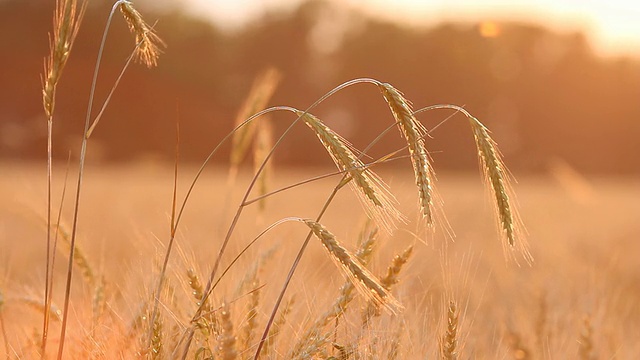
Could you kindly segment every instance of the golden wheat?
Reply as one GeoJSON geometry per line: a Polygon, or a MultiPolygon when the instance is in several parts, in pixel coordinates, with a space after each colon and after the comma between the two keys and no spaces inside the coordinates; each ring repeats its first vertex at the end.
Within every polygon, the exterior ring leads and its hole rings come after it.
{"type": "Polygon", "coordinates": [[[136,60],[144,64],[150,68],[156,66],[158,58],[161,52],[159,48],[166,45],[148,24],[143,19],[140,13],[135,9],[130,1],[125,0],[121,0],[118,5],[118,8],[123,16],[130,30],[135,36],[135,40],[138,45],[135,51],[136,60]]]}
{"type": "MultiPolygon", "coordinates": [[[[310,325],[293,348],[294,349],[289,357],[293,359],[307,357],[317,353],[329,340],[329,335],[325,333],[324,328],[332,322],[340,317],[346,310],[348,305],[354,298],[354,284],[349,280],[344,283],[340,288],[338,297],[334,300],[333,304],[310,325]]],[[[378,231],[376,227],[370,229],[370,224],[368,221],[359,237],[360,245],[354,256],[363,266],[367,265],[370,259],[377,241],[378,231]]]]}
{"type": "Polygon", "coordinates": [[[315,221],[308,219],[301,220],[309,227],[317,238],[322,242],[323,246],[328,252],[331,258],[339,266],[360,292],[370,300],[379,305],[394,313],[400,310],[403,307],[399,303],[370,271],[360,264],[348,250],[339,244],[334,235],[330,232],[321,224],[315,221]]]}
{"type": "MultiPolygon", "coordinates": [[[[253,155],[255,172],[258,171],[267,157],[273,146],[273,126],[269,117],[267,117],[258,123],[257,130],[257,135],[254,144],[254,150],[253,155]]],[[[259,174],[257,182],[258,186],[257,187],[258,196],[262,197],[268,193],[269,189],[269,183],[273,173],[273,160],[266,162],[263,171],[259,174]]],[[[266,208],[266,198],[263,197],[259,200],[258,205],[260,211],[264,212],[266,208]]]]}
{"type": "Polygon", "coordinates": [[[433,225],[433,180],[432,182],[433,173],[425,143],[424,138],[427,132],[423,125],[415,118],[410,104],[398,90],[388,83],[379,83],[378,86],[389,106],[399,128],[407,143],[414,171],[415,179],[419,194],[419,201],[422,215],[427,221],[427,225],[433,225]]]}
{"type": "Polygon", "coordinates": [[[520,250],[527,262],[531,262],[533,259],[528,249],[528,245],[523,234],[522,225],[516,209],[512,204],[512,198],[509,180],[509,175],[504,164],[500,153],[494,141],[491,137],[487,128],[479,121],[474,117],[469,117],[483,171],[493,193],[500,226],[506,242],[505,249],[510,248],[515,248],[520,250]]]}
{"type": "Polygon", "coordinates": [[[220,318],[222,326],[222,331],[218,339],[218,349],[219,357],[224,360],[233,360],[237,358],[236,342],[236,338],[234,334],[233,325],[231,318],[229,307],[229,304],[225,302],[222,307],[220,318]]]}
{"type": "Polygon", "coordinates": [[[593,334],[593,330],[591,322],[591,318],[588,313],[583,317],[582,326],[578,342],[579,344],[579,355],[581,360],[592,360],[596,358],[594,354],[593,334]]]}
{"type": "Polygon", "coordinates": [[[350,148],[350,144],[316,117],[308,113],[298,111],[297,113],[302,119],[315,133],[340,170],[348,173],[349,182],[368,215],[378,222],[381,227],[390,232],[394,229],[398,220],[403,220],[403,216],[395,207],[396,200],[389,191],[387,185],[374,173],[359,160],[350,148]]]}
{"type": "MultiPolygon", "coordinates": [[[[392,286],[398,283],[398,276],[404,266],[408,261],[413,252],[413,246],[410,246],[400,254],[395,256],[387,270],[387,274],[380,280],[381,284],[385,289],[390,290],[392,286]]],[[[372,317],[376,316],[380,316],[380,308],[378,304],[370,302],[363,311],[362,316],[362,321],[363,327],[367,326],[372,317]]]]}
{"type": "MultiPolygon", "coordinates": [[[[281,77],[280,72],[273,68],[269,68],[259,75],[255,80],[249,93],[236,116],[234,127],[238,127],[248,118],[259,111],[264,109],[271,98],[276,89],[281,77]]],[[[256,124],[262,124],[264,120],[258,122],[253,121],[246,124],[235,131],[232,138],[232,148],[230,156],[230,161],[231,169],[235,170],[245,157],[256,133],[260,136],[261,131],[256,124]]],[[[271,150],[270,146],[267,151],[271,150]]]]}
{"type": "Polygon", "coordinates": [[[454,360],[458,358],[458,325],[459,315],[456,302],[452,300],[450,300],[447,309],[447,327],[444,335],[441,340],[441,357],[445,360],[454,360]]]}
{"type": "Polygon", "coordinates": [[[43,86],[43,103],[45,112],[50,122],[52,118],[55,106],[55,96],[57,85],[67,62],[82,19],[85,2],[78,8],[78,0],[60,0],[56,2],[56,8],[54,16],[54,27],[53,38],[50,44],[50,55],[45,65],[45,78],[43,86]]]}

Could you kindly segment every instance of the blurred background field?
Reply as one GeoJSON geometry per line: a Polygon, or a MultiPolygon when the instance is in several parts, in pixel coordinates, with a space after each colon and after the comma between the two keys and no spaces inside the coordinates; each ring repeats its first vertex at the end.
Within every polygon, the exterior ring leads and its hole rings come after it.
{"type": "MultiPolygon", "coordinates": [[[[276,67],[284,77],[270,104],[304,108],[334,86],[357,77],[370,77],[395,85],[419,108],[445,102],[463,106],[492,130],[513,170],[544,171],[558,158],[583,173],[639,174],[640,168],[640,101],[640,39],[634,38],[632,14],[638,14],[638,5],[606,1],[549,6],[518,4],[510,6],[480,5],[436,7],[432,11],[406,8],[405,13],[414,14],[411,21],[401,16],[400,4],[384,18],[370,14],[381,5],[325,1],[239,2],[237,9],[254,15],[232,29],[225,23],[212,23],[203,9],[194,18],[189,3],[165,1],[164,11],[147,6],[153,2],[135,2],[141,7],[167,45],[157,70],[134,66],[129,69],[93,138],[91,155],[108,162],[149,159],[172,162],[175,121],[182,123],[183,160],[199,162],[232,126],[233,118],[256,76],[267,67],[276,67]],[[614,41],[596,37],[598,26],[627,40],[610,51],[614,41]],[[585,17],[586,9],[597,18],[585,17]],[[424,13],[424,22],[414,19],[424,13]]],[[[45,159],[46,137],[40,87],[43,59],[47,52],[53,2],[37,0],[4,0],[0,2],[0,46],[6,50],[0,60],[3,69],[0,92],[0,157],[6,159],[45,159]]],[[[66,159],[68,150],[78,147],[99,40],[112,2],[91,1],[58,92],[54,145],[58,159],[66,159]]],[[[348,89],[316,109],[315,114],[360,148],[389,124],[388,111],[375,89],[364,86],[348,89]]],[[[475,170],[475,153],[462,124],[447,124],[429,144],[430,150],[447,150],[437,159],[440,169],[475,170]]],[[[103,99],[132,47],[124,22],[116,20],[109,35],[97,97],[103,99]]],[[[306,141],[304,128],[299,128],[278,157],[279,163],[297,165],[326,161],[321,147],[297,151],[306,141]]],[[[446,116],[439,112],[420,116],[428,128],[446,116]]],[[[288,116],[277,116],[276,129],[285,129],[288,116]]],[[[385,149],[394,149],[401,141],[392,135],[385,149]]],[[[224,2],[210,4],[210,12],[223,11],[224,2]]]]}

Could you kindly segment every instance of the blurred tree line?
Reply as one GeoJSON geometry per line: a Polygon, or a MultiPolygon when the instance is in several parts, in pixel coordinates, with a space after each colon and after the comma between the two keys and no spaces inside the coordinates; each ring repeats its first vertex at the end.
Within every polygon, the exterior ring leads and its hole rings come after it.
{"type": "MultiPolygon", "coordinates": [[[[270,65],[280,70],[284,77],[270,104],[288,105],[303,109],[337,84],[358,77],[369,77],[393,84],[413,102],[415,108],[444,103],[462,105],[491,128],[512,170],[543,171],[558,160],[586,173],[640,173],[640,58],[596,56],[582,33],[558,34],[541,26],[515,23],[447,23],[427,28],[414,28],[373,19],[322,1],[308,1],[289,13],[269,13],[236,31],[226,32],[209,23],[192,18],[177,10],[155,14],[144,7],[140,10],[151,24],[157,19],[156,30],[168,45],[155,70],[136,65],[129,68],[92,139],[89,157],[106,161],[173,160],[176,122],[180,122],[181,160],[200,162],[232,127],[233,119],[255,76],[270,65]]],[[[54,1],[36,0],[0,0],[0,159],[27,160],[46,158],[46,125],[41,103],[41,75],[51,27],[54,1]]],[[[54,147],[60,159],[78,148],[99,42],[112,2],[91,1],[59,88],[54,121],[54,147]]],[[[392,117],[377,89],[369,84],[348,88],[312,111],[360,149],[392,123],[392,117]]],[[[472,136],[463,116],[458,114],[434,132],[428,144],[438,169],[467,170],[477,167],[472,136]]],[[[96,97],[103,100],[135,43],[118,13],[109,35],[96,97]]],[[[277,157],[279,163],[312,165],[329,163],[322,147],[308,144],[314,137],[302,125],[287,139],[277,157]]],[[[378,156],[402,146],[399,135],[391,132],[374,152],[378,156]]],[[[419,115],[429,129],[453,113],[440,110],[419,115]]],[[[294,119],[291,114],[284,113],[271,115],[277,130],[282,130],[294,119]]],[[[217,159],[227,161],[224,153],[217,159]]]]}

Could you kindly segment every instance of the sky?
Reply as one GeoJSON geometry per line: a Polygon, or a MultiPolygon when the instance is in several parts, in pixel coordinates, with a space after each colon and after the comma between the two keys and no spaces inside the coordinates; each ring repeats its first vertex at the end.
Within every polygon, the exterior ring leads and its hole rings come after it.
{"type": "MultiPolygon", "coordinates": [[[[640,1],[634,0],[404,0],[332,0],[343,3],[375,16],[420,26],[431,26],[443,21],[488,21],[517,20],[542,24],[558,31],[585,31],[595,50],[604,55],[630,54],[640,56],[640,1]]],[[[237,27],[263,14],[266,8],[291,9],[302,0],[186,0],[180,4],[184,7],[186,3],[187,11],[202,17],[214,20],[229,28],[237,27]]]]}

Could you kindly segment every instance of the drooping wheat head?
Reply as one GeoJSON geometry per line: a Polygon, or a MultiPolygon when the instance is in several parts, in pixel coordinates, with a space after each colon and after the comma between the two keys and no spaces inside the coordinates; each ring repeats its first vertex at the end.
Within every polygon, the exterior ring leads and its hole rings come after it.
{"type": "Polygon", "coordinates": [[[321,241],[323,246],[328,252],[330,256],[343,271],[359,291],[370,300],[394,313],[398,312],[402,307],[400,304],[372,273],[358,262],[354,256],[336,240],[335,236],[330,232],[321,224],[315,221],[307,219],[301,220],[309,227],[317,238],[321,241]]]}
{"type": "Polygon", "coordinates": [[[139,44],[135,51],[136,60],[144,64],[150,68],[156,66],[158,58],[161,52],[160,47],[164,47],[165,44],[149,25],[144,21],[141,15],[133,6],[132,2],[125,0],[121,0],[118,5],[118,8],[123,16],[130,30],[135,36],[136,43],[139,44]]]}
{"type": "MultiPolygon", "coordinates": [[[[344,314],[348,306],[355,297],[354,290],[354,285],[352,281],[346,281],[340,288],[338,297],[334,301],[323,314],[322,314],[308,327],[295,345],[289,357],[293,359],[303,358],[317,354],[321,347],[327,344],[330,338],[328,333],[326,332],[325,327],[344,314]]],[[[376,227],[370,228],[369,222],[365,226],[359,238],[360,246],[354,255],[363,267],[367,265],[370,260],[374,248],[377,243],[377,239],[378,231],[376,227]]]]}
{"type": "Polygon", "coordinates": [[[300,111],[296,112],[302,119],[315,133],[332,158],[338,169],[347,173],[350,179],[349,183],[356,194],[368,215],[375,220],[381,227],[390,232],[395,228],[395,223],[399,220],[403,220],[403,216],[395,207],[396,200],[389,191],[387,185],[357,157],[351,149],[349,143],[312,114],[300,111]]]}
{"type": "Polygon", "coordinates": [[[378,83],[378,86],[389,106],[399,128],[407,143],[413,167],[415,179],[419,194],[419,200],[422,216],[426,219],[429,226],[433,226],[433,172],[424,139],[427,133],[423,125],[415,118],[411,105],[398,90],[388,83],[378,83]]]}
{"type": "Polygon", "coordinates": [[[528,245],[523,234],[522,224],[516,208],[512,203],[512,194],[510,183],[509,174],[502,160],[502,157],[495,142],[491,137],[488,129],[479,121],[474,117],[469,117],[470,122],[476,143],[479,157],[484,174],[493,194],[495,201],[495,206],[498,216],[499,226],[503,235],[505,252],[509,249],[518,249],[523,255],[526,261],[530,263],[533,259],[528,249],[528,245]]]}

